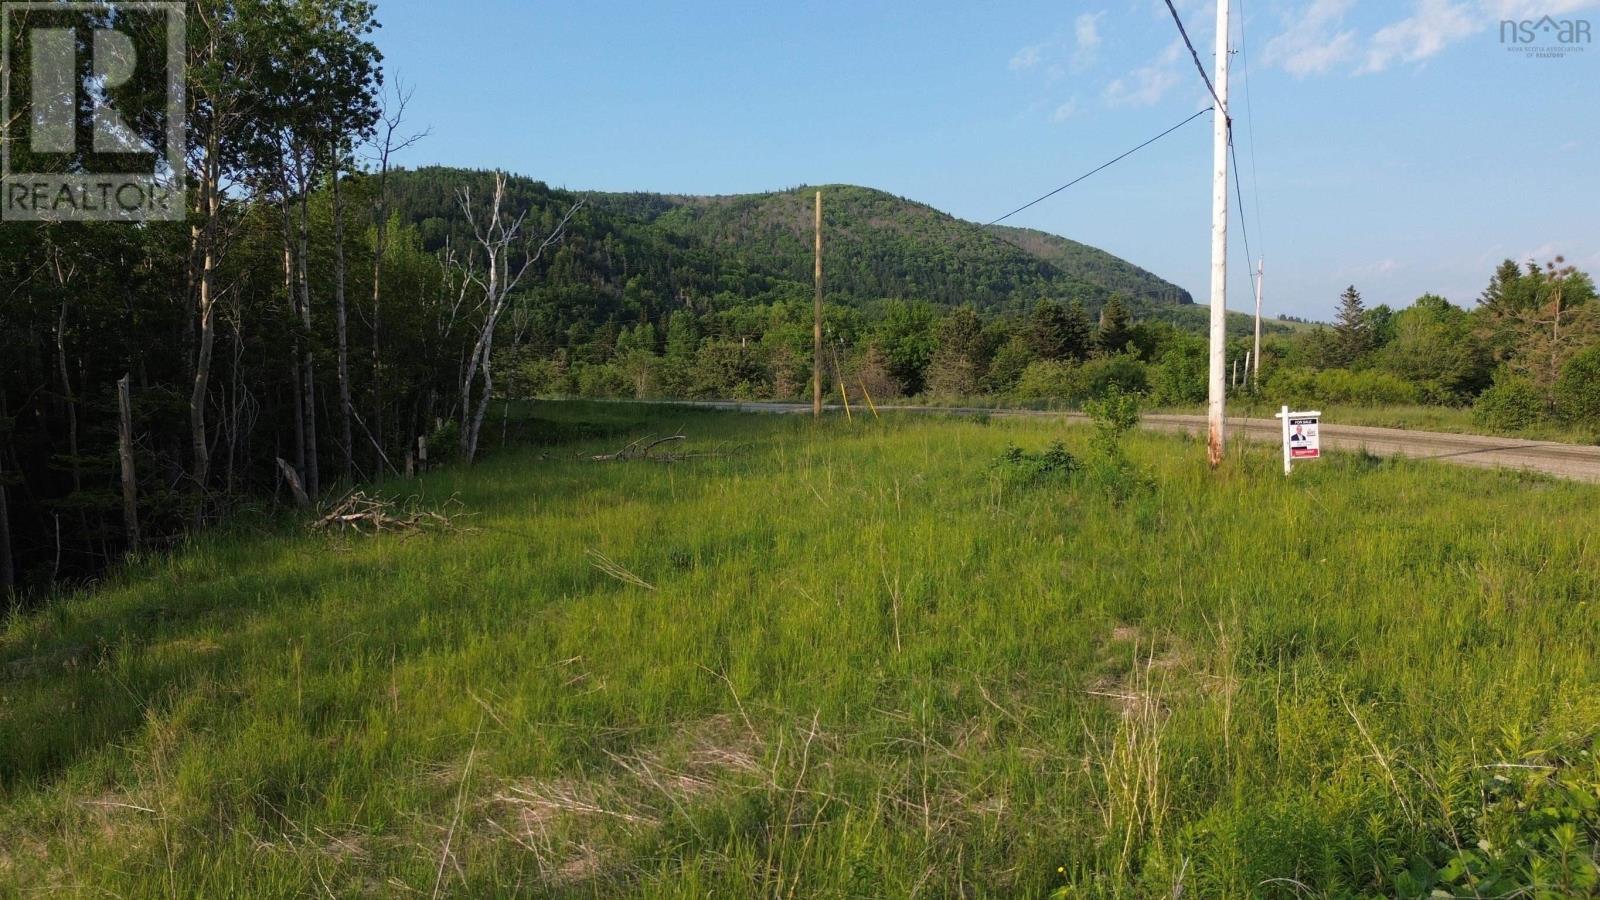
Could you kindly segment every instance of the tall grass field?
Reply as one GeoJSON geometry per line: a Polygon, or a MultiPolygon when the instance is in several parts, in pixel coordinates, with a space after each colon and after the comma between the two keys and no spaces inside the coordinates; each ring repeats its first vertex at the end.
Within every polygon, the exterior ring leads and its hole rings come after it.
{"type": "Polygon", "coordinates": [[[1509,473],[1337,454],[1283,477],[1277,447],[1236,446],[1216,473],[1191,440],[1034,420],[913,417],[844,421],[623,405],[539,404],[514,428],[526,435],[471,468],[447,468],[370,489],[452,515],[452,524],[414,534],[332,535],[287,518],[239,519],[173,554],[137,561],[100,587],[13,612],[0,629],[0,896],[137,897],[1275,897],[1580,896],[1595,892],[1600,720],[1600,496],[1593,487],[1509,473]],[[676,461],[594,459],[640,437],[681,434],[676,461]]]}

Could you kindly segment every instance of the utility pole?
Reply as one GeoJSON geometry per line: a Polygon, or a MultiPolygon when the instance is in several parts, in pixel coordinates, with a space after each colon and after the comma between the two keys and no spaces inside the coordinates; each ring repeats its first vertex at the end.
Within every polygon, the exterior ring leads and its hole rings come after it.
{"type": "Polygon", "coordinates": [[[822,272],[822,193],[819,189],[815,195],[814,276],[815,287],[814,300],[814,335],[813,380],[813,409],[814,419],[820,419],[822,408],[823,291],[822,272]]]}
{"type": "Polygon", "coordinates": [[[1261,317],[1264,270],[1264,256],[1258,260],[1258,267],[1255,280],[1255,296],[1254,349],[1252,377],[1252,384],[1259,390],[1259,373],[1261,354],[1261,334],[1262,324],[1261,317]]]}
{"type": "Polygon", "coordinates": [[[1218,0],[1215,60],[1215,84],[1217,107],[1214,111],[1214,155],[1210,338],[1209,355],[1208,462],[1214,468],[1221,464],[1224,452],[1224,428],[1226,393],[1226,316],[1228,180],[1228,157],[1230,124],[1228,109],[1228,77],[1230,30],[1230,0],[1218,0]]]}

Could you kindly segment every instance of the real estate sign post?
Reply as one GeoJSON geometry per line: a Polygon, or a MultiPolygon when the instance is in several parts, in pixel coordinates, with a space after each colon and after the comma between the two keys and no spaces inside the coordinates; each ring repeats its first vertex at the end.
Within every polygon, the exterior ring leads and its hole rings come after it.
{"type": "Polygon", "coordinates": [[[1281,420],[1284,469],[1286,475],[1291,474],[1294,461],[1318,459],[1320,455],[1319,424],[1321,411],[1292,412],[1285,404],[1277,417],[1281,420]]]}

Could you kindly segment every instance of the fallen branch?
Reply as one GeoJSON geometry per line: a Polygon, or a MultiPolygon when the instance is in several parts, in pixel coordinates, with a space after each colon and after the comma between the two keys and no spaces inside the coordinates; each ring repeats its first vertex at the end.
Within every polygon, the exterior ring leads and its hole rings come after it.
{"type": "MultiPolygon", "coordinates": [[[[652,434],[632,441],[613,453],[595,454],[588,458],[594,461],[622,461],[643,460],[666,463],[673,463],[691,459],[717,457],[725,454],[720,443],[714,450],[698,452],[670,453],[659,450],[663,445],[688,440],[682,433],[658,438],[652,434]]],[[[746,445],[737,445],[734,449],[743,449],[746,445]]]]}
{"type": "Polygon", "coordinates": [[[310,523],[312,530],[336,532],[352,531],[361,534],[375,534],[386,531],[413,534],[429,530],[453,530],[456,526],[456,519],[465,514],[460,511],[461,503],[453,495],[444,505],[449,512],[420,508],[416,496],[403,501],[370,496],[359,490],[353,490],[336,502],[321,516],[310,523]]]}

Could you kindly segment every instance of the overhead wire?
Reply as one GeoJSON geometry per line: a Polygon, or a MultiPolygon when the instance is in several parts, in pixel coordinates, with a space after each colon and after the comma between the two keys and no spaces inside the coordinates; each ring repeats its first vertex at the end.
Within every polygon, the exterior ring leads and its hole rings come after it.
{"type": "Polygon", "coordinates": [[[1166,5],[1190,54],[1195,66],[1214,101],[1216,109],[1220,110],[1231,126],[1231,118],[1225,104],[1221,100],[1207,73],[1193,44],[1190,39],[1181,17],[1173,4],[1172,0],[1166,0],[1166,5]]]}
{"type": "Polygon", "coordinates": [[[986,228],[998,224],[1039,203],[1075,185],[1121,161],[1167,136],[1208,112],[1213,111],[1208,108],[1199,111],[1151,138],[1114,158],[1035,199],[985,224],[986,228]]]}

